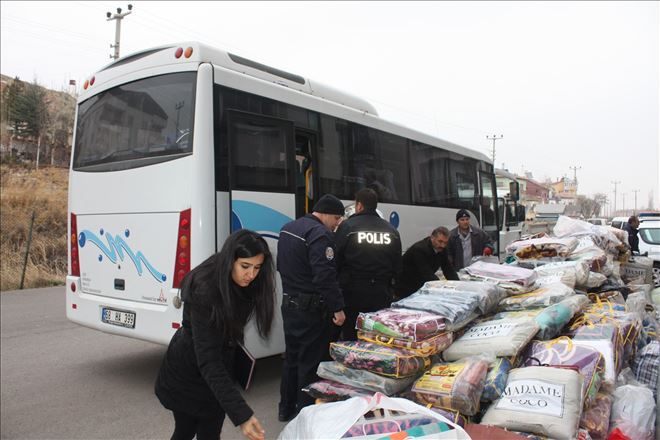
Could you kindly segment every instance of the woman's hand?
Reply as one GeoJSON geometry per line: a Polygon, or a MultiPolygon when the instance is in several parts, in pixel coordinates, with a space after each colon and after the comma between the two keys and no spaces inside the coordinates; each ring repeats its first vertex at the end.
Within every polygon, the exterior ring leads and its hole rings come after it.
{"type": "Polygon", "coordinates": [[[246,437],[251,440],[264,440],[265,436],[265,432],[257,418],[253,415],[247,421],[240,425],[241,433],[246,437]]]}

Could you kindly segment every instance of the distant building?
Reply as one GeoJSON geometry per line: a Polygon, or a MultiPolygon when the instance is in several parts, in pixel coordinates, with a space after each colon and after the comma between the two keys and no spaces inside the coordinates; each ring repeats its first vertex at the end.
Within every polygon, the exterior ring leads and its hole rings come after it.
{"type": "Polygon", "coordinates": [[[556,202],[560,203],[564,203],[568,205],[572,204],[576,204],[577,200],[577,182],[573,180],[566,177],[562,177],[559,181],[551,183],[550,186],[554,193],[553,198],[556,202]]]}

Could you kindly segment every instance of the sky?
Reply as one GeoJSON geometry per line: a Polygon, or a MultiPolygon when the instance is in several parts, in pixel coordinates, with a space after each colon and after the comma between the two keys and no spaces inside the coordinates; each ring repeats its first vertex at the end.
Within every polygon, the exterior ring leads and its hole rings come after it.
{"type": "MultiPolygon", "coordinates": [[[[652,206],[660,210],[660,68],[660,2],[472,2],[179,2],[135,1],[132,12],[121,21],[121,56],[155,46],[195,40],[329,85],[369,100],[384,118],[492,156],[493,136],[504,137],[495,141],[495,166],[515,173],[530,172],[537,181],[577,176],[579,195],[607,194],[611,211],[616,191],[617,209],[633,209],[636,195],[638,209],[652,206]]],[[[28,2],[0,1],[0,72],[58,90],[66,90],[71,78],[79,84],[109,63],[115,34],[115,21],[106,21],[106,11],[127,10],[127,2],[28,2]]]]}

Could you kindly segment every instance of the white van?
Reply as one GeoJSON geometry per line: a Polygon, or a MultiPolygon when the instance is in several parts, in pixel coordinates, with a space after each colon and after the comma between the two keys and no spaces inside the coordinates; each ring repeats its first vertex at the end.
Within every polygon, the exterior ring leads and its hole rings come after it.
{"type": "Polygon", "coordinates": [[[660,220],[647,220],[641,223],[640,222],[638,237],[639,235],[639,249],[641,255],[645,255],[652,259],[653,259],[653,283],[654,287],[660,287],[660,220]]]}
{"type": "Polygon", "coordinates": [[[624,226],[627,225],[629,217],[614,217],[609,225],[615,228],[622,229],[624,229],[624,226]]]}
{"type": "Polygon", "coordinates": [[[588,222],[595,225],[602,226],[606,226],[607,224],[607,220],[604,218],[591,218],[586,220],[588,222]]]}

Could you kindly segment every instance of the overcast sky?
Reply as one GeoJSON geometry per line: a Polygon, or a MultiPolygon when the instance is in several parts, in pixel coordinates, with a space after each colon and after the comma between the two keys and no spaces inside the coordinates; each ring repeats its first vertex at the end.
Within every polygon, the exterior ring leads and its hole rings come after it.
{"type": "MultiPolygon", "coordinates": [[[[636,189],[638,208],[647,207],[652,196],[655,208],[660,207],[659,86],[659,2],[202,2],[135,2],[132,13],[121,22],[121,55],[168,43],[195,40],[325,83],[369,100],[384,118],[491,155],[492,143],[486,136],[505,135],[496,142],[496,165],[517,173],[528,170],[538,180],[572,177],[577,166],[578,192],[589,196],[601,191],[614,201],[614,181],[618,181],[617,208],[633,208],[636,189]]],[[[72,78],[80,84],[94,72],[110,62],[116,22],[106,20],[105,12],[128,6],[126,2],[1,2],[1,73],[63,90],[72,78]]]]}

